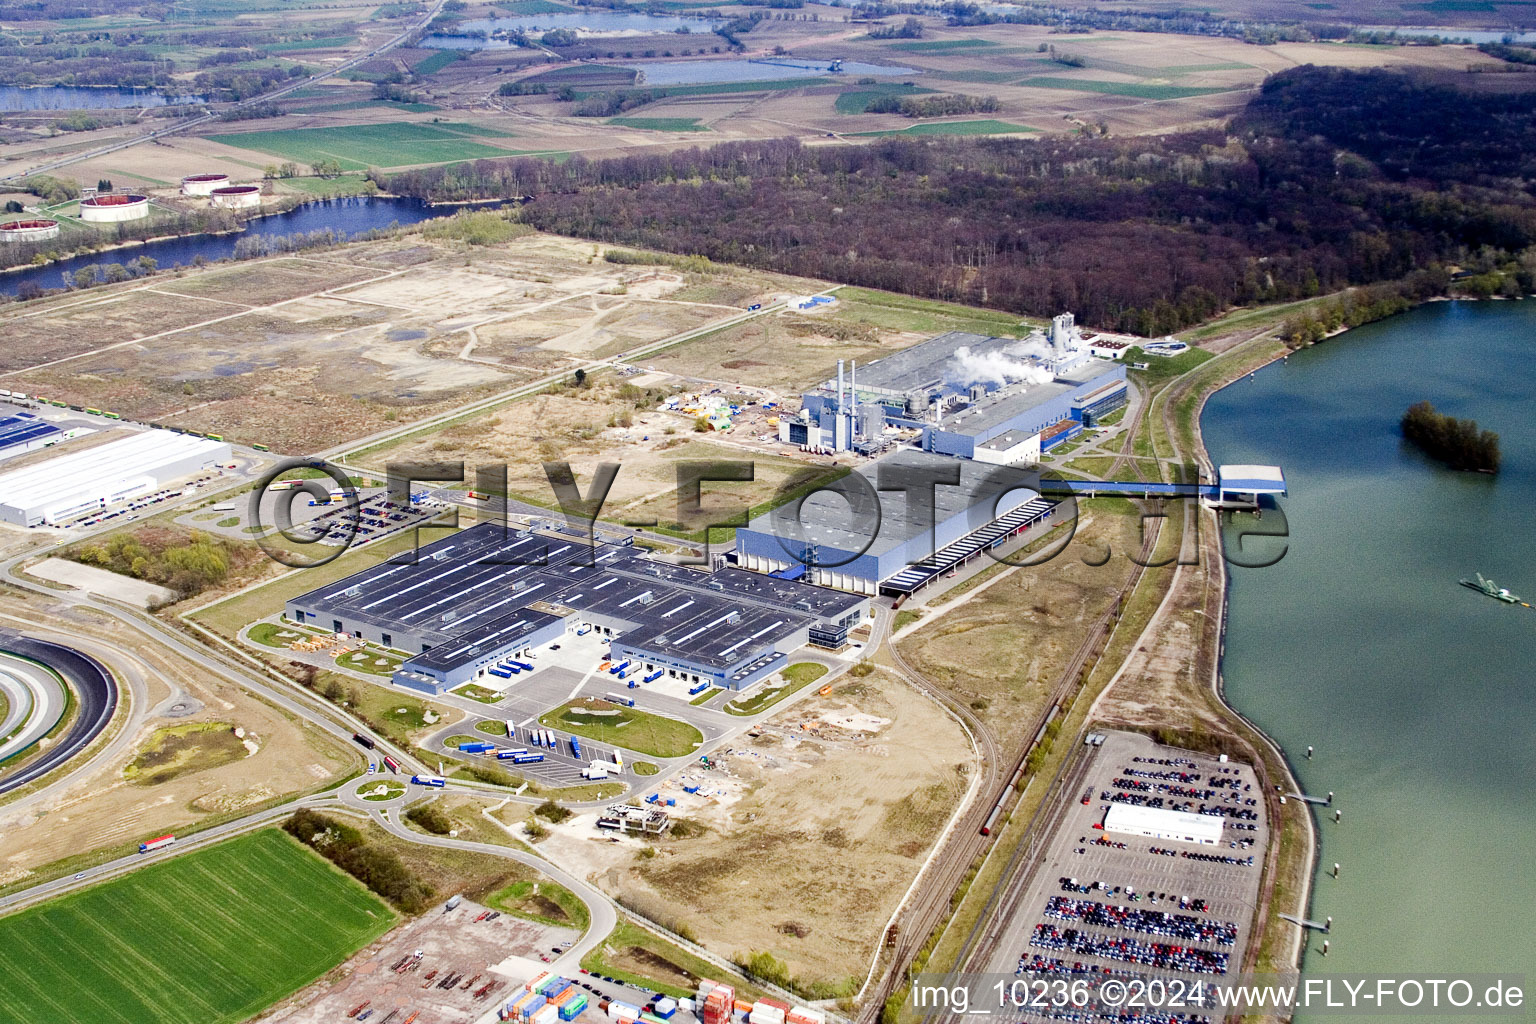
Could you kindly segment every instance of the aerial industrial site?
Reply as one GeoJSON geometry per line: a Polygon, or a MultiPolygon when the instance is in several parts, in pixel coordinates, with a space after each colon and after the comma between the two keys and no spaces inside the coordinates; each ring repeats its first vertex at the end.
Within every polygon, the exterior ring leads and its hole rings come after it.
{"type": "Polygon", "coordinates": [[[1530,880],[1500,828],[1524,820],[1527,629],[1529,542],[1501,525],[1529,506],[1528,302],[1536,287],[1529,17],[1514,4],[1223,4],[1204,12],[1028,4],[471,0],[80,3],[0,8],[0,828],[0,1020],[42,1024],[918,1024],[990,1016],[1015,1024],[1183,1024],[1320,1018],[1316,987],[1431,968],[1478,990],[1480,1013],[1519,1009],[1530,880]]]}

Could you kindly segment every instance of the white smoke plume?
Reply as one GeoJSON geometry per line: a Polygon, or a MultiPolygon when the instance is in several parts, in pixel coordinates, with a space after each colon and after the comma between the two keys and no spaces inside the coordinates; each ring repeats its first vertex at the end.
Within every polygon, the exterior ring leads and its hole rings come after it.
{"type": "Polygon", "coordinates": [[[952,382],[964,387],[979,382],[994,382],[1001,385],[1020,381],[1031,384],[1049,383],[1054,375],[1045,367],[1035,362],[1026,361],[1026,357],[1048,355],[1048,349],[1042,344],[1031,339],[988,352],[974,352],[968,347],[957,348],[946,369],[952,382]]]}

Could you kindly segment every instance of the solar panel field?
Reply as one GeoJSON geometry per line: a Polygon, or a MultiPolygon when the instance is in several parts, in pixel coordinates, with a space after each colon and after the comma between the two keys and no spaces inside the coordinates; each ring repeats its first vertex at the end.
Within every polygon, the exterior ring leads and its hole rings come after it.
{"type": "Polygon", "coordinates": [[[217,1024],[242,1020],[315,979],[396,923],[396,914],[360,885],[274,827],[138,870],[127,876],[0,919],[0,977],[6,978],[0,1019],[65,1024],[142,1024],[217,1024]]]}

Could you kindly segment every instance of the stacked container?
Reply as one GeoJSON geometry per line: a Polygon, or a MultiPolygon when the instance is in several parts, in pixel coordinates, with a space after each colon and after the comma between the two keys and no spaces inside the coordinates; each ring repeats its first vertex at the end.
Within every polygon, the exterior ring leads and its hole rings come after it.
{"type": "Polygon", "coordinates": [[[706,990],[701,985],[702,1002],[701,1024],[732,1024],[732,1017],[735,1004],[734,991],[731,986],[715,984],[706,990]]]}
{"type": "Polygon", "coordinates": [[[558,1010],[552,1005],[545,1002],[529,1019],[529,1024],[553,1024],[558,1018],[558,1010]]]}
{"type": "Polygon", "coordinates": [[[765,999],[757,1002],[753,1007],[748,1016],[749,1024],[785,1024],[785,1010],[773,1002],[765,999]]]}
{"type": "Polygon", "coordinates": [[[611,1000],[606,1009],[609,1019],[614,1021],[625,1020],[634,1021],[638,1019],[641,1012],[639,1006],[611,1000]]]}
{"type": "Polygon", "coordinates": [[[656,1016],[665,1020],[673,1016],[678,1008],[678,1004],[676,1000],[669,997],[665,997],[656,1000],[654,1004],[655,1008],[654,1012],[656,1016]]]}
{"type": "Polygon", "coordinates": [[[557,991],[549,993],[549,1003],[557,1008],[561,1007],[567,1002],[580,995],[580,991],[573,985],[567,982],[557,991]]]}
{"type": "Polygon", "coordinates": [[[535,992],[540,991],[542,987],[553,975],[547,971],[543,971],[528,981],[524,983],[524,990],[530,992],[535,992]]]}
{"type": "Polygon", "coordinates": [[[530,1021],[535,1013],[544,1007],[548,1001],[543,995],[536,993],[530,993],[527,1001],[521,1008],[519,1019],[525,1022],[530,1021]]]}
{"type": "Polygon", "coordinates": [[[561,1021],[572,1021],[587,1007],[588,1001],[585,993],[579,992],[572,997],[562,1002],[558,1010],[558,1016],[561,1021]]]}
{"type": "Polygon", "coordinates": [[[796,1006],[786,1016],[786,1024],[826,1024],[826,1017],[823,1011],[811,1008],[796,1006]]]}

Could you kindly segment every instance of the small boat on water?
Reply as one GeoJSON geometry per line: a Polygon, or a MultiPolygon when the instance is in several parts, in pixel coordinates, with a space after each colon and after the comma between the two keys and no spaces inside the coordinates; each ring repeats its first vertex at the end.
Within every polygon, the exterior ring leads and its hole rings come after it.
{"type": "Polygon", "coordinates": [[[1464,578],[1459,581],[1461,585],[1465,586],[1493,599],[1506,603],[1521,603],[1521,598],[1506,588],[1500,588],[1491,580],[1485,578],[1478,572],[1475,580],[1464,578]]]}

